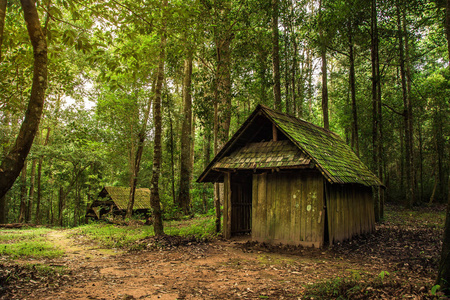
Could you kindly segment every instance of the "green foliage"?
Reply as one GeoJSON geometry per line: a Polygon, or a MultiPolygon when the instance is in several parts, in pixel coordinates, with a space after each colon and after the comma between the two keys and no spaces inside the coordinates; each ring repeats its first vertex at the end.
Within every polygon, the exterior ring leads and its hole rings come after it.
{"type": "Polygon", "coordinates": [[[431,289],[431,294],[433,295],[437,295],[437,293],[441,288],[441,286],[439,285],[434,285],[431,289]]]}

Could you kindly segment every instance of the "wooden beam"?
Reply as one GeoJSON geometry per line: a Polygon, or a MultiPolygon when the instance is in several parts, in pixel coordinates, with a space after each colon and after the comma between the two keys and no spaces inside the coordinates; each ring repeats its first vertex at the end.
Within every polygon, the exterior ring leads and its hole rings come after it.
{"type": "Polygon", "coordinates": [[[278,141],[277,133],[277,129],[275,125],[275,124],[272,123],[272,129],[273,137],[273,141],[278,141]]]}

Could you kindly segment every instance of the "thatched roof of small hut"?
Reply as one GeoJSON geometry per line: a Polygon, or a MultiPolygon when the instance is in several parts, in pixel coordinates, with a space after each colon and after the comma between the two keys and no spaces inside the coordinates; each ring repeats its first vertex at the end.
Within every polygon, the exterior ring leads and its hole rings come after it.
{"type": "MultiPolygon", "coordinates": [[[[99,194],[99,198],[105,198],[109,196],[119,209],[126,210],[129,201],[130,191],[130,187],[104,187],[99,194]]],[[[140,188],[136,189],[135,196],[135,200],[133,208],[134,210],[141,209],[150,209],[150,190],[147,188],[140,188]]]]}

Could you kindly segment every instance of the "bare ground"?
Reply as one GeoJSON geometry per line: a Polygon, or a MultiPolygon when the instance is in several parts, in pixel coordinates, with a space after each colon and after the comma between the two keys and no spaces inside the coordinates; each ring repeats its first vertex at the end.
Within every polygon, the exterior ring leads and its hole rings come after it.
{"type": "Polygon", "coordinates": [[[63,230],[51,232],[47,237],[67,251],[63,258],[48,260],[30,260],[16,261],[0,260],[0,299],[217,299],[327,299],[348,287],[346,299],[434,299],[430,292],[437,269],[442,229],[424,226],[400,228],[390,224],[377,225],[376,233],[355,239],[350,242],[321,249],[270,245],[253,243],[245,236],[230,241],[218,240],[204,242],[176,237],[150,238],[140,241],[138,247],[145,250],[130,252],[101,249],[90,243],[82,236],[70,236],[63,230]],[[25,264],[45,264],[54,267],[61,267],[59,271],[47,274],[37,271],[35,267],[25,267],[25,264]],[[327,289],[322,296],[311,297],[312,290],[327,289]],[[321,286],[316,283],[329,281],[321,286]],[[350,289],[357,284],[358,289],[350,289]],[[341,285],[332,285],[339,281],[341,285]]]}

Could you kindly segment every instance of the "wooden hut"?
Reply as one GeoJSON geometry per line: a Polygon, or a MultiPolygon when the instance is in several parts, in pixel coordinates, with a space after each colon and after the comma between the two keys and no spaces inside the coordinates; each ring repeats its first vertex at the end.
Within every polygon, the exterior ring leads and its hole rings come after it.
{"type": "MultiPolygon", "coordinates": [[[[115,216],[118,215],[125,216],[130,195],[130,187],[104,187],[99,194],[96,200],[93,201],[87,208],[86,218],[101,219],[106,215],[111,215],[115,216]]],[[[135,190],[135,200],[133,208],[133,214],[138,213],[148,217],[150,206],[150,190],[147,188],[141,188],[135,190]]]]}
{"type": "Polygon", "coordinates": [[[260,104],[227,143],[223,147],[199,177],[198,182],[224,182],[223,217],[223,233],[226,238],[243,233],[250,233],[254,241],[321,247],[325,242],[330,244],[348,239],[355,235],[371,232],[375,224],[372,186],[383,186],[379,179],[365,166],[351,149],[339,136],[330,131],[289,115],[277,112],[260,104]]]}

